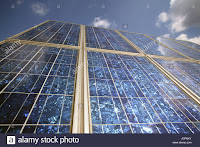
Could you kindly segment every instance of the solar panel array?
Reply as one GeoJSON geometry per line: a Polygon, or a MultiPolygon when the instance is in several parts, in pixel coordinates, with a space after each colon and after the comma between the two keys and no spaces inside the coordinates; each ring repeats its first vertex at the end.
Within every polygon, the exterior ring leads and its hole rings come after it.
{"type": "MultiPolygon", "coordinates": [[[[127,32],[88,26],[85,26],[85,39],[87,58],[88,64],[83,64],[88,67],[89,100],[92,130],[93,133],[125,134],[125,133],[142,134],[193,134],[200,133],[200,105],[193,100],[187,93],[167,76],[153,63],[145,56],[141,57],[138,48],[153,59],[200,98],[200,66],[197,62],[200,58],[199,45],[190,42],[171,39],[127,32]],[[173,59],[165,58],[167,57],[173,57],[173,59]],[[135,46],[131,45],[131,41],[135,46]],[[114,51],[118,51],[116,55],[114,51]]],[[[13,37],[16,42],[12,43],[7,42],[0,45],[0,133],[72,133],[72,128],[73,114],[77,76],[77,69],[83,66],[78,64],[80,44],[81,25],[54,21],[48,21],[40,25],[13,37]],[[43,43],[41,46],[37,45],[31,45],[31,42],[43,43]],[[55,47],[50,47],[46,43],[53,43],[55,47]],[[22,39],[27,44],[21,44],[22,39]],[[74,47],[78,49],[71,49],[70,46],[74,47]],[[69,45],[69,47],[64,47],[64,45],[69,45]]]]}

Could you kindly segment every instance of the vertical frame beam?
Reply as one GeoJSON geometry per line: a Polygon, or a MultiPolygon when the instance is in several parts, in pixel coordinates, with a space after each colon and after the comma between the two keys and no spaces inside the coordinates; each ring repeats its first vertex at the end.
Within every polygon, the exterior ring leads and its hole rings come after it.
{"type": "Polygon", "coordinates": [[[91,124],[91,115],[90,108],[89,89],[88,70],[87,51],[86,46],[85,27],[84,25],[81,25],[80,35],[79,42],[80,49],[79,52],[77,70],[76,68],[77,76],[76,87],[75,91],[74,108],[73,114],[72,129],[72,133],[92,133],[91,124]]]}
{"type": "Polygon", "coordinates": [[[84,133],[92,133],[92,126],[91,117],[90,100],[89,84],[88,67],[87,53],[86,44],[86,37],[85,26],[83,26],[83,34],[84,32],[83,37],[84,35],[83,39],[83,43],[82,47],[83,45],[84,55],[83,63],[84,77],[84,87],[83,85],[84,91],[84,133]]]}
{"type": "Polygon", "coordinates": [[[84,27],[85,26],[81,25],[79,39],[79,46],[81,47],[79,51],[78,58],[78,63],[76,68],[76,72],[77,76],[76,81],[75,95],[74,102],[74,110],[72,116],[73,114],[72,125],[72,133],[84,133],[84,114],[83,107],[84,107],[83,103],[84,93],[83,85],[84,87],[84,69],[83,71],[82,65],[84,61],[84,53],[83,49],[84,45],[84,27]]]}

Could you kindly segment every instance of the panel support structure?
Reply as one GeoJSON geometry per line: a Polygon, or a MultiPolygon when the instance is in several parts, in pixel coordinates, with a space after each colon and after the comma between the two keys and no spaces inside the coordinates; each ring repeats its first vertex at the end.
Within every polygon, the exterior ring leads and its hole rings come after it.
{"type": "Polygon", "coordinates": [[[90,106],[89,95],[88,73],[87,54],[87,50],[85,47],[85,26],[83,25],[81,25],[80,37],[79,42],[80,47],[79,52],[77,70],[76,68],[77,76],[76,86],[75,93],[73,118],[72,133],[92,133],[91,126],[90,106]]]}
{"type": "Polygon", "coordinates": [[[90,101],[90,97],[89,84],[88,67],[88,62],[86,43],[86,37],[85,26],[81,25],[83,28],[83,38],[84,38],[82,43],[83,43],[84,57],[83,67],[84,73],[84,88],[83,86],[84,90],[84,133],[92,133],[92,125],[91,116],[90,101]]]}
{"type": "Polygon", "coordinates": [[[84,117],[83,119],[84,113],[84,109],[83,101],[84,91],[83,87],[84,77],[83,78],[84,71],[82,67],[81,66],[84,61],[84,54],[83,49],[84,43],[83,45],[84,37],[84,27],[81,25],[80,35],[79,40],[79,44],[81,48],[80,48],[78,56],[78,62],[77,66],[76,71],[77,76],[76,81],[75,95],[74,102],[74,107],[72,123],[72,133],[84,133],[84,122],[83,124],[84,117]]]}

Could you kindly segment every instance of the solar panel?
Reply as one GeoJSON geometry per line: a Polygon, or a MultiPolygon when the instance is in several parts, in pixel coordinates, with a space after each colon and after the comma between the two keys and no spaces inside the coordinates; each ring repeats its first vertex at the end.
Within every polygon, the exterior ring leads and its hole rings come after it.
{"type": "Polygon", "coordinates": [[[171,81],[146,59],[142,57],[137,57],[102,53],[92,52],[88,52],[89,65],[88,69],[89,73],[90,89],[91,115],[92,115],[93,131],[95,133],[154,133],[158,134],[163,133],[191,133],[198,132],[198,129],[194,125],[199,126],[198,122],[200,117],[200,107],[171,81]]]}
{"type": "Polygon", "coordinates": [[[4,128],[0,131],[9,133],[22,131],[20,132],[46,133],[50,132],[55,133],[63,132],[68,133],[70,129],[71,121],[72,106],[74,94],[75,73],[72,71],[76,68],[77,56],[77,50],[30,45],[22,45],[21,47],[2,60],[7,60],[0,66],[1,78],[1,95],[0,116],[5,119],[0,119],[1,127],[4,128]]]}

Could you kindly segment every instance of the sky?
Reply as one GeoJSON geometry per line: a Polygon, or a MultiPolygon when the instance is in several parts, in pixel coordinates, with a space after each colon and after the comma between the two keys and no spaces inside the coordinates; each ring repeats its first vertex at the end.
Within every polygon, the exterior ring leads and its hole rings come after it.
{"type": "Polygon", "coordinates": [[[47,20],[56,20],[61,21],[102,27],[126,31],[158,36],[162,36],[180,39],[181,40],[188,40],[200,44],[200,0],[1,0],[0,11],[0,41],[12,36],[47,20]]]}

